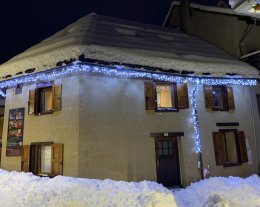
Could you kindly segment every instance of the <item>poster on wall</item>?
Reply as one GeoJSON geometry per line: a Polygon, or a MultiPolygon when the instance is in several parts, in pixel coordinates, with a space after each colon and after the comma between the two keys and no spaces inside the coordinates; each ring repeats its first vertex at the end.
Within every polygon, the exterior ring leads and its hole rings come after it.
{"type": "Polygon", "coordinates": [[[22,151],[23,140],[23,136],[24,118],[24,108],[18,108],[16,109],[11,109],[9,110],[8,129],[7,140],[6,155],[9,156],[20,156],[22,151]]]}

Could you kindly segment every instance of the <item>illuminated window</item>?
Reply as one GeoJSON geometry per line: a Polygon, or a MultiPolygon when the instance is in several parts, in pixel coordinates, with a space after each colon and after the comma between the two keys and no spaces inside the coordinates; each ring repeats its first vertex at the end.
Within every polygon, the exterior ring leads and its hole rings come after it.
{"type": "Polygon", "coordinates": [[[51,146],[49,145],[43,145],[45,146],[41,146],[41,152],[40,159],[41,157],[40,168],[40,172],[43,174],[50,174],[51,172],[51,146]]]}
{"type": "Polygon", "coordinates": [[[189,107],[188,92],[186,83],[164,83],[150,82],[146,82],[145,85],[145,106],[146,110],[165,111],[177,111],[180,109],[190,108],[189,107]]]}
{"type": "Polygon", "coordinates": [[[156,87],[156,92],[157,104],[157,108],[158,110],[163,109],[176,109],[176,107],[174,95],[174,88],[173,84],[157,84],[156,87]]]}

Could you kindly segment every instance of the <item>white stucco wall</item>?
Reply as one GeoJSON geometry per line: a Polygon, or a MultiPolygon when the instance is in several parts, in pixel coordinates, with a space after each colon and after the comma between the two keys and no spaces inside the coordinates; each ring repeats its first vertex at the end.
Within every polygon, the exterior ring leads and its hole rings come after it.
{"type": "Polygon", "coordinates": [[[15,95],[15,89],[8,89],[7,92],[5,108],[5,117],[3,133],[3,144],[1,168],[9,170],[13,170],[20,171],[21,167],[21,156],[6,156],[7,127],[8,121],[9,109],[25,107],[24,128],[23,144],[27,145],[33,142],[45,142],[52,141],[55,143],[64,143],[64,156],[63,175],[78,176],[78,133],[79,129],[78,90],[78,77],[74,77],[61,80],[56,80],[54,84],[62,84],[62,109],[60,112],[56,112],[52,114],[38,116],[28,115],[28,104],[29,90],[35,88],[35,84],[23,86],[22,94],[15,95]]]}
{"type": "Polygon", "coordinates": [[[260,86],[255,86],[250,88],[250,94],[252,102],[252,106],[254,118],[255,132],[256,140],[256,144],[258,151],[257,149],[258,156],[257,154],[258,160],[258,171],[259,173],[260,165],[260,132],[260,118],[258,108],[256,95],[260,95],[260,86]]]}
{"type": "Polygon", "coordinates": [[[200,87],[197,96],[201,98],[198,99],[198,106],[199,120],[200,132],[202,147],[202,153],[204,166],[210,163],[211,172],[211,176],[229,176],[229,175],[245,177],[258,172],[256,146],[256,141],[254,131],[254,126],[253,117],[251,109],[251,102],[250,98],[249,87],[243,86],[232,86],[235,104],[235,110],[227,111],[208,111],[205,107],[204,99],[203,94],[203,87],[200,87]],[[244,131],[246,139],[248,139],[249,146],[248,147],[248,152],[249,158],[251,162],[247,163],[243,163],[242,166],[225,167],[221,166],[216,166],[213,141],[212,134],[213,131],[219,131],[219,129],[236,129],[239,131],[244,131]],[[216,124],[218,122],[224,123],[229,122],[238,122],[240,126],[233,126],[217,127],[216,124]]]}
{"type": "Polygon", "coordinates": [[[80,136],[79,159],[79,175],[83,177],[104,178],[108,177],[118,180],[156,180],[156,170],[154,138],[150,137],[150,133],[159,132],[184,132],[184,137],[178,138],[179,142],[179,152],[181,167],[182,183],[185,184],[199,179],[199,172],[197,168],[197,155],[191,150],[194,146],[193,137],[193,128],[191,115],[191,108],[181,110],[178,112],[167,112],[161,113],[145,110],[144,80],[140,80],[99,77],[80,77],[80,136]]]}

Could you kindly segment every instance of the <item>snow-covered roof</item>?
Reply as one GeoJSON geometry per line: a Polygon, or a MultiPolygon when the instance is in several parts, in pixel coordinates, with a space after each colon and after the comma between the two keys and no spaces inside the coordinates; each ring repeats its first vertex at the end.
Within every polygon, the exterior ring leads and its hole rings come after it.
{"type": "Polygon", "coordinates": [[[168,29],[157,26],[145,24],[114,18],[98,15],[91,13],[68,26],[47,39],[32,47],[0,66],[0,77],[11,77],[23,75],[25,70],[35,68],[34,72],[37,72],[57,67],[62,62],[66,60],[77,60],[80,56],[84,55],[85,59],[92,59],[120,64],[126,64],[139,65],[158,68],[171,71],[187,71],[194,72],[194,75],[199,76],[206,73],[212,76],[224,76],[227,74],[235,74],[245,77],[258,77],[259,74],[257,70],[249,65],[230,56],[223,51],[212,45],[196,37],[188,35],[174,29],[168,29]]]}
{"type": "MultiPolygon", "coordinates": [[[[249,1],[240,0],[229,0],[229,3],[233,9],[229,8],[212,6],[205,5],[194,3],[190,3],[190,7],[196,9],[198,9],[204,11],[219,13],[233,15],[250,17],[260,20],[260,14],[255,12],[250,12],[249,10],[245,11],[241,8],[242,9],[233,8],[237,3],[237,1],[241,2],[239,3],[246,2],[244,3],[249,3],[249,1]]],[[[182,3],[178,0],[176,0],[172,2],[170,9],[168,13],[171,11],[173,6],[180,6],[181,4],[182,3]]],[[[167,15],[164,23],[165,24],[167,19],[167,15]]],[[[258,0],[250,0],[253,1],[253,2],[258,0]]],[[[246,9],[245,7],[244,9],[246,9]]]]}

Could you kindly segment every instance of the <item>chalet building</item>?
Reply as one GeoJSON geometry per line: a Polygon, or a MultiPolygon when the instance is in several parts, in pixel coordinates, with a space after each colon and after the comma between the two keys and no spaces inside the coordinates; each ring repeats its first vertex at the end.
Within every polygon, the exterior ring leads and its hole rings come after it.
{"type": "Polygon", "coordinates": [[[134,181],[147,180],[158,181],[166,186],[187,185],[203,177],[216,176],[247,176],[258,172],[258,165],[254,119],[249,89],[252,85],[256,85],[259,74],[255,68],[230,56],[216,47],[196,37],[185,34],[175,29],[169,29],[98,15],[92,13],[80,19],[54,35],[17,56],[0,66],[0,87],[2,96],[5,96],[3,122],[1,168],[9,170],[23,171],[45,176],[53,176],[61,174],[68,176],[134,181]]]}

